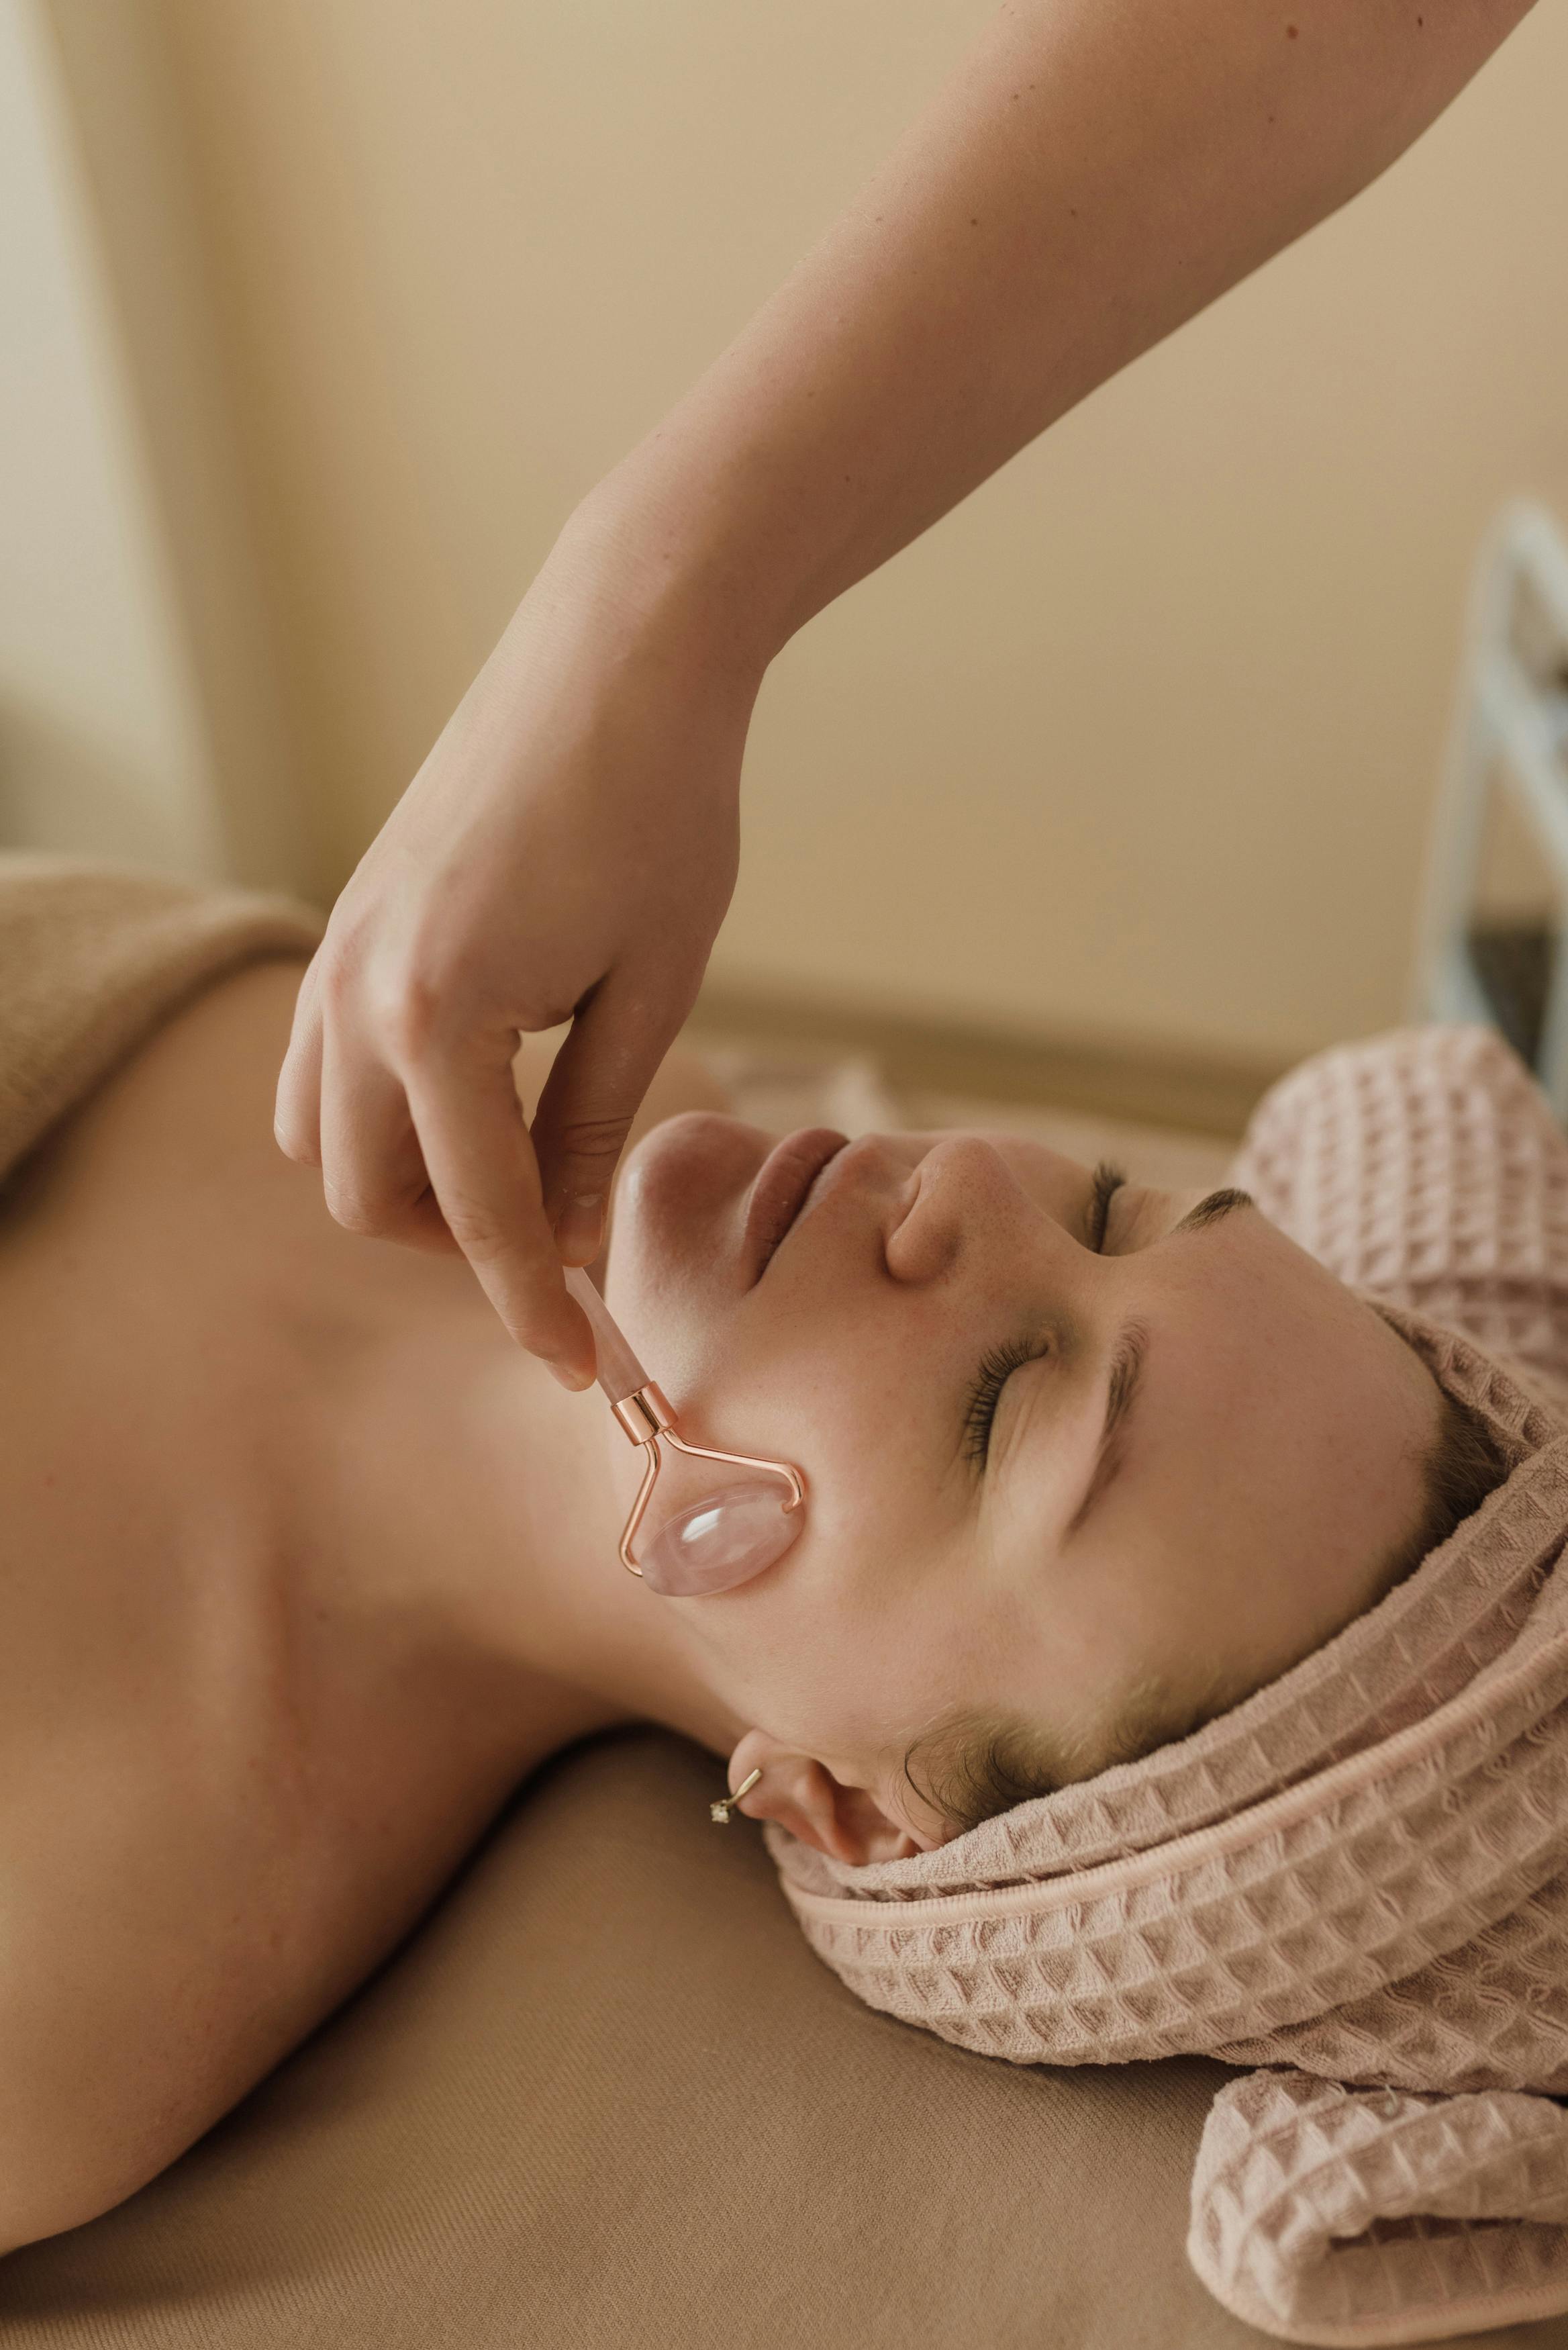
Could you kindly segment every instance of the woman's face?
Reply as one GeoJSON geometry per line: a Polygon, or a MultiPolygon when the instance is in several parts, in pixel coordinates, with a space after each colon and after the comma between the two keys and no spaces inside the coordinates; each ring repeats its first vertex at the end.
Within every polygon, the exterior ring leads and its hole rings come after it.
{"type": "Polygon", "coordinates": [[[618,1204],[608,1299],[695,1440],[796,1462],[808,1484],[805,1531],[774,1566],[731,1592],[675,1602],[710,1686],[758,1735],[736,1761],[804,1757],[919,1844],[940,1835],[902,1770],[909,1747],[954,1710],[1018,1717],[1058,1741],[1106,1728],[1128,1696],[1152,1680],[1193,1696],[1254,1687],[1283,1669],[1380,1594],[1380,1569],[1418,1522],[1421,1453],[1435,1433],[1439,1399],[1426,1367],[1382,1320],[1235,1193],[1175,1195],[1103,1178],[1046,1148],[1012,1136],[961,1131],[844,1139],[816,1128],[782,1142],[735,1119],[704,1115],[673,1119],[647,1137],[628,1166],[618,1204]]]}

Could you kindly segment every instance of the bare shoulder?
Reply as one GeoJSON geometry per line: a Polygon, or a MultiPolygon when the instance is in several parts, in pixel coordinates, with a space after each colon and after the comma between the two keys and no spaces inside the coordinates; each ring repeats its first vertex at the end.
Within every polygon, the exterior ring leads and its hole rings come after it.
{"type": "MultiPolygon", "coordinates": [[[[0,1821],[13,1916],[0,1968],[0,2043],[8,2052],[0,2082],[0,2253],[86,2222],[136,2191],[213,2123],[317,2018],[299,1999],[287,1877],[245,1834],[214,1835],[210,1797],[182,1798],[169,1772],[128,1742],[118,1770],[81,1735],[55,1741],[56,1789],[9,1785],[0,1821]]],[[[212,1758],[191,1742],[189,1784],[198,1788],[212,1758]]],[[[160,1725],[143,1721],[144,1743],[157,1745],[160,1725]]],[[[108,1743],[119,1743],[125,1724],[114,1724],[108,1743]]]]}
{"type": "Polygon", "coordinates": [[[91,1108],[106,1125],[133,1119],[142,1142],[151,1142],[160,1131],[183,1147],[223,1152],[242,1137],[248,1145],[258,1133],[270,1140],[276,1083],[288,1041],[305,962],[293,957],[253,964],[202,991],[160,1028],[106,1087],[91,1108]]]}

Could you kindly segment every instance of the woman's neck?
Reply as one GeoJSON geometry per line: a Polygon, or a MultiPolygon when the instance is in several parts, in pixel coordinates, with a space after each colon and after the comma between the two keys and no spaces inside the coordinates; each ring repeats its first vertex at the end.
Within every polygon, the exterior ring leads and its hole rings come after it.
{"type": "Polygon", "coordinates": [[[343,1534],[337,1571],[363,1584],[367,1604],[417,1617],[432,1610],[431,1627],[494,1665],[540,1678],[559,1699],[580,1699],[581,1733],[622,1722],[657,1721],[726,1754],[743,1728],[707,1688],[683,1636],[680,1614],[621,1568],[616,1544],[640,1462],[616,1429],[597,1391],[570,1396],[510,1340],[483,1300],[387,1330],[333,1409],[328,1471],[343,1534]]]}

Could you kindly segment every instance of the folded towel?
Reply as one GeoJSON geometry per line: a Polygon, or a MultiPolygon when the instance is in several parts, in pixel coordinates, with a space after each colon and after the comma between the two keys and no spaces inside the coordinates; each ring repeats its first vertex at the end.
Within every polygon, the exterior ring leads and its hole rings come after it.
{"type": "Polygon", "coordinates": [[[786,1893],[816,1951],[867,2002],[960,2043],[1017,2062],[1102,2063],[1195,2052],[1274,2069],[1235,2083],[1216,2103],[1197,2159],[1189,2251],[1199,2277],[1238,2315],[1285,2339],[1329,2345],[1406,2343],[1568,2310],[1568,2121],[1549,2096],[1568,2096],[1568,1151],[1529,1075],[1489,1031],[1434,1027],[1323,1055],[1287,1078],[1261,1106],[1234,1172],[1265,1211],[1372,1301],[1497,1435],[1511,1471],[1482,1507],[1376,1607],[1275,1682],[1182,1742],[1002,1814],[928,1855],[852,1868],[768,1828],[786,1893]]]}
{"type": "Polygon", "coordinates": [[[286,899],[193,884],[151,873],[19,852],[0,852],[0,1179],[18,1163],[55,1123],[85,1097],[185,1001],[226,974],[267,956],[312,954],[324,924],[315,910],[286,899]]]}

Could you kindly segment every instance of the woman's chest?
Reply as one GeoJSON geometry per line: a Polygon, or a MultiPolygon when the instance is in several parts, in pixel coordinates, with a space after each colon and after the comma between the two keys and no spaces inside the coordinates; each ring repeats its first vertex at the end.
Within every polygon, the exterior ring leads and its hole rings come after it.
{"type": "Polygon", "coordinates": [[[142,2110],[151,2064],[194,2133],[327,2012],[403,1932],[521,1773],[562,1740],[547,1698],[441,1639],[411,1610],[390,1616],[322,1604],[320,1579],[298,1572],[312,1527],[312,1480],[334,1399],[387,1312],[406,1321],[454,1270],[351,1242],[325,1217],[318,1185],[271,1148],[269,1107],[293,975],[250,973],[171,1029],[22,1176],[0,1217],[0,1853],[11,1921],[0,1944],[0,2038],[87,2056],[109,2109],[142,2110]]]}

